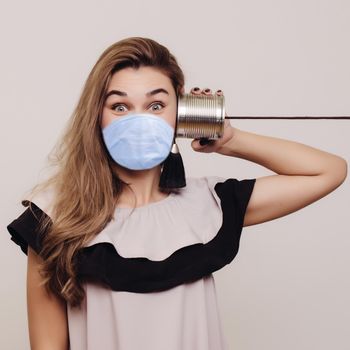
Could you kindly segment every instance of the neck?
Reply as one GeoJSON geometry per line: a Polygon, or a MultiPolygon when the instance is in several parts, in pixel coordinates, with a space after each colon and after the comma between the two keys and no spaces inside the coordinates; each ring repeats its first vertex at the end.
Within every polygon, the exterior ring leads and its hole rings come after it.
{"type": "Polygon", "coordinates": [[[136,207],[145,205],[163,199],[169,194],[163,191],[159,187],[159,181],[161,173],[161,164],[151,169],[143,170],[130,170],[115,164],[114,169],[120,179],[129,184],[127,187],[126,185],[119,197],[117,206],[126,206],[131,207],[136,206],[136,207]]]}

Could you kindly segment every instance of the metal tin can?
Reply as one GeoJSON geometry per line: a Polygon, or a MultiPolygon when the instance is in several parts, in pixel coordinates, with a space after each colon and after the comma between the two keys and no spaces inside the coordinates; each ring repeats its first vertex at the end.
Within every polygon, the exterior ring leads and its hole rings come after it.
{"type": "Polygon", "coordinates": [[[178,98],[177,105],[176,137],[191,138],[200,138],[217,139],[222,137],[224,131],[225,113],[225,100],[223,95],[214,95],[210,96],[204,95],[195,95],[186,93],[178,98]]]}

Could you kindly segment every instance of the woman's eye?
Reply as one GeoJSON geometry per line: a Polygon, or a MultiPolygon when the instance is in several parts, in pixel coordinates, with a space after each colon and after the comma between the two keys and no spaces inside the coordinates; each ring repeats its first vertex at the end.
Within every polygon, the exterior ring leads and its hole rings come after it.
{"type": "Polygon", "coordinates": [[[118,111],[118,112],[122,112],[125,110],[121,109],[126,106],[120,104],[116,104],[112,106],[112,109],[118,111]]]}
{"type": "MultiPolygon", "coordinates": [[[[156,105],[163,107],[164,107],[164,104],[159,102],[156,103],[151,106],[153,107],[154,106],[158,106],[156,105]]],[[[159,108],[155,109],[152,110],[159,110],[159,108]]]]}

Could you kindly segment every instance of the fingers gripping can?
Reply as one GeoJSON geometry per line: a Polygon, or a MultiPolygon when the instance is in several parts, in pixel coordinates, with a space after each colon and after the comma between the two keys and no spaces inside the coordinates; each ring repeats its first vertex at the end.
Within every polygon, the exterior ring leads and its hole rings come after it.
{"type": "Polygon", "coordinates": [[[195,95],[186,93],[178,97],[177,106],[176,137],[191,138],[200,138],[217,139],[222,137],[224,131],[225,113],[225,100],[223,95],[195,95]]]}

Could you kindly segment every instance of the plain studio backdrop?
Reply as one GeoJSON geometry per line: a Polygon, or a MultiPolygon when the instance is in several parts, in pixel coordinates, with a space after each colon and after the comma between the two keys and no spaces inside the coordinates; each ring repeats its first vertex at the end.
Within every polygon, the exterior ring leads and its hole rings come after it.
{"type": "MultiPolygon", "coordinates": [[[[80,1],[2,1],[0,12],[1,60],[0,70],[1,112],[1,233],[0,237],[1,301],[0,319],[1,329],[0,349],[29,349],[26,303],[26,257],[11,239],[5,227],[24,210],[19,201],[25,192],[43,176],[47,155],[55,143],[72,112],[88,74],[102,52],[111,44],[126,37],[135,36],[150,37],[168,47],[178,60],[185,73],[187,93],[194,86],[222,89],[225,95],[227,115],[350,115],[350,2],[345,0],[302,0],[153,1],[80,1]]],[[[348,177],[341,187],[319,201],[285,217],[243,229],[238,256],[228,265],[214,273],[224,330],[232,350],[311,350],[350,350],[350,284],[349,280],[350,250],[349,226],[350,190],[348,177]]],[[[342,156],[350,163],[350,120],[231,120],[232,125],[247,131],[297,141],[342,156]]],[[[214,175],[244,179],[274,174],[270,170],[249,161],[217,154],[202,154],[192,150],[189,139],[177,139],[188,176],[214,175]]]]}

